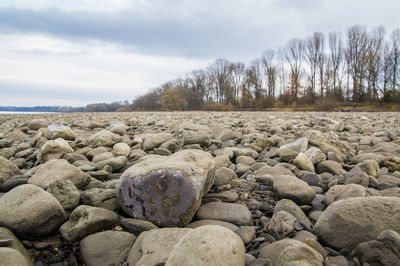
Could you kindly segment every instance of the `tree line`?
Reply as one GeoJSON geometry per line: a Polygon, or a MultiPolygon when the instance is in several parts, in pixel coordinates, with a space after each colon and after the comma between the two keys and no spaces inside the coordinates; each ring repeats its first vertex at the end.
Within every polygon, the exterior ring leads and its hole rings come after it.
{"type": "Polygon", "coordinates": [[[125,102],[115,109],[121,111],[148,110],[216,110],[259,109],[296,104],[314,104],[320,101],[331,102],[352,102],[356,103],[367,102],[400,102],[399,82],[400,48],[400,28],[396,29],[388,34],[382,26],[369,30],[364,26],[356,25],[347,29],[346,33],[338,32],[330,32],[326,34],[319,32],[315,32],[303,39],[290,39],[286,45],[277,49],[269,49],[264,52],[261,57],[252,61],[247,65],[241,62],[231,62],[225,59],[217,59],[205,69],[196,70],[174,80],[167,82],[143,95],[138,96],[130,103],[125,102]]]}

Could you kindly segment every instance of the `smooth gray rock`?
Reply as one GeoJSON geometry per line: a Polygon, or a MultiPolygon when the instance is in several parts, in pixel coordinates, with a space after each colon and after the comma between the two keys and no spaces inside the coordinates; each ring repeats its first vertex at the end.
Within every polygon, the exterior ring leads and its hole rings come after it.
{"type": "Polygon", "coordinates": [[[72,210],[79,205],[80,196],[79,191],[72,182],[66,179],[59,178],[55,178],[49,185],[47,191],[48,192],[54,196],[60,203],[64,209],[68,211],[72,210]]]}
{"type": "Polygon", "coordinates": [[[88,236],[81,240],[79,246],[82,257],[84,263],[89,266],[106,265],[119,265],[123,264],[136,238],[133,234],[127,232],[111,231],[105,231],[103,232],[99,232],[88,236]]]}
{"type": "Polygon", "coordinates": [[[243,266],[245,262],[245,248],[241,239],[234,233],[230,230],[224,227],[213,225],[207,225],[192,230],[182,237],[172,250],[165,265],[167,266],[180,265],[197,266],[222,265],[243,266]]]}
{"type": "Polygon", "coordinates": [[[200,207],[196,214],[196,218],[200,220],[206,219],[209,220],[217,220],[232,223],[238,225],[250,225],[252,217],[251,213],[248,208],[240,204],[220,202],[210,202],[200,207]]]}
{"type": "Polygon", "coordinates": [[[0,185],[6,181],[7,180],[17,175],[21,175],[22,173],[17,166],[5,158],[1,156],[0,157],[0,185]]]}
{"type": "Polygon", "coordinates": [[[396,197],[366,197],[364,198],[350,198],[335,202],[328,207],[319,218],[314,227],[315,234],[323,241],[327,244],[335,248],[340,249],[345,248],[351,250],[355,248],[359,243],[375,239],[383,230],[391,230],[400,232],[400,198],[396,197]]]}
{"type": "Polygon", "coordinates": [[[101,208],[84,205],[81,205],[72,211],[69,220],[60,227],[60,232],[64,239],[70,242],[75,242],[80,240],[89,235],[103,230],[110,229],[119,223],[119,218],[118,214],[108,210],[101,208]]]}
{"type": "Polygon", "coordinates": [[[108,130],[104,129],[92,135],[88,138],[88,143],[90,146],[95,148],[104,146],[105,147],[111,147],[115,144],[121,142],[122,137],[108,130]]]}
{"type": "Polygon", "coordinates": [[[25,184],[12,189],[0,198],[0,226],[5,226],[15,233],[20,235],[37,236],[45,236],[54,232],[67,218],[62,206],[57,199],[47,192],[35,185],[25,184]]]}
{"type": "Polygon", "coordinates": [[[293,142],[289,143],[281,146],[279,149],[279,155],[280,159],[287,162],[288,161],[295,158],[300,152],[306,152],[308,145],[308,139],[306,138],[300,138],[293,142]]]}
{"type": "Polygon", "coordinates": [[[57,138],[57,139],[48,141],[42,146],[40,148],[37,154],[37,160],[42,163],[46,162],[53,159],[58,159],[62,158],[65,154],[69,153],[73,153],[74,151],[68,143],[68,142],[61,138],[57,138]]]}

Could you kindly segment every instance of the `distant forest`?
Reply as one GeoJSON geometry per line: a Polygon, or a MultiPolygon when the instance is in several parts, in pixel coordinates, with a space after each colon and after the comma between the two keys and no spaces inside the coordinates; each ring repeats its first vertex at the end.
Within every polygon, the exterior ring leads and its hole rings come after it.
{"type": "Polygon", "coordinates": [[[376,27],[370,30],[363,26],[356,25],[349,28],[345,33],[339,32],[331,32],[326,35],[320,32],[315,32],[303,39],[291,39],[286,45],[275,50],[269,49],[264,52],[261,57],[254,60],[248,65],[241,62],[233,62],[223,59],[217,59],[205,69],[196,70],[151,90],[145,94],[137,97],[131,102],[127,101],[108,104],[103,103],[93,104],[79,108],[69,108],[68,111],[128,111],[151,110],[259,110],[304,104],[328,106],[337,103],[400,103],[399,75],[400,55],[400,28],[396,29],[387,35],[384,27],[376,27]]]}

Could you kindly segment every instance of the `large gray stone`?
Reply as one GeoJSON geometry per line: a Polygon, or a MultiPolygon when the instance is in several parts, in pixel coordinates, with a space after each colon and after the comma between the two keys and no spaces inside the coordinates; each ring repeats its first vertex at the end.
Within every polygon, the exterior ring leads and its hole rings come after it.
{"type": "Polygon", "coordinates": [[[17,175],[21,175],[22,173],[17,166],[5,158],[1,156],[0,157],[0,185],[7,180],[17,175]]]}
{"type": "Polygon", "coordinates": [[[32,177],[28,181],[29,184],[33,184],[41,187],[45,189],[49,186],[50,183],[54,181],[54,179],[59,178],[71,181],[79,189],[84,187],[90,183],[90,176],[69,163],[63,159],[55,159],[49,161],[42,165],[40,167],[32,177]]]}
{"type": "Polygon", "coordinates": [[[47,192],[35,185],[25,184],[12,189],[0,198],[0,226],[4,226],[16,233],[21,235],[36,236],[44,236],[53,233],[65,221],[66,216],[62,206],[57,199],[47,192]]]}
{"type": "Polygon", "coordinates": [[[104,129],[92,135],[88,138],[88,142],[91,147],[102,147],[100,146],[109,147],[113,147],[113,145],[119,142],[121,142],[122,137],[118,135],[107,130],[104,129]]]}
{"type": "Polygon", "coordinates": [[[45,137],[48,139],[55,140],[53,139],[61,138],[67,140],[74,140],[75,138],[75,136],[73,132],[70,127],[64,125],[56,124],[50,124],[46,129],[45,133],[45,137]]]}
{"type": "Polygon", "coordinates": [[[61,138],[57,138],[57,139],[48,141],[42,146],[40,148],[37,154],[37,160],[42,163],[46,162],[53,159],[58,159],[62,158],[65,154],[69,153],[73,153],[74,151],[68,143],[68,142],[61,138]]]}
{"type": "Polygon", "coordinates": [[[281,199],[289,199],[300,205],[309,204],[314,198],[316,194],[314,190],[305,182],[301,180],[294,176],[283,175],[281,176],[272,176],[268,177],[272,182],[273,188],[281,199]]]}
{"type": "Polygon", "coordinates": [[[214,181],[214,174],[215,172],[214,161],[211,155],[205,152],[196,150],[182,150],[167,157],[154,155],[141,158],[139,163],[135,164],[124,172],[121,177],[121,183],[117,190],[119,202],[122,209],[129,215],[135,218],[148,220],[159,226],[182,226],[190,222],[201,203],[202,196],[209,191],[214,181]]]}
{"type": "Polygon", "coordinates": [[[230,230],[224,227],[213,225],[206,225],[192,230],[180,239],[171,252],[165,265],[168,266],[180,265],[195,266],[221,265],[242,266],[245,262],[245,248],[243,243],[239,236],[234,233],[230,230]]]}
{"type": "Polygon", "coordinates": [[[70,181],[66,179],[56,178],[49,184],[47,191],[51,194],[60,202],[64,209],[68,211],[72,210],[79,205],[80,195],[78,190],[74,184],[70,181]]]}
{"type": "Polygon", "coordinates": [[[89,266],[106,265],[119,265],[123,264],[136,238],[133,234],[127,232],[111,231],[105,231],[89,235],[80,241],[80,252],[82,256],[84,263],[89,266]]]}
{"type": "Polygon", "coordinates": [[[84,205],[79,205],[71,214],[68,221],[60,227],[60,232],[64,239],[70,242],[78,241],[89,235],[103,230],[110,229],[119,223],[119,215],[111,211],[101,208],[84,205]]]}
{"type": "Polygon", "coordinates": [[[306,138],[300,138],[293,142],[289,143],[281,146],[279,149],[279,155],[280,159],[284,161],[288,161],[295,158],[300,152],[306,152],[308,145],[308,139],[306,138]]]}
{"type": "Polygon", "coordinates": [[[182,237],[194,229],[186,228],[163,228],[161,229],[155,229],[141,233],[136,240],[129,253],[127,261],[128,264],[133,266],[148,265],[164,265],[166,262],[170,253],[173,249],[175,245],[182,237]]]}
{"type": "Polygon", "coordinates": [[[400,232],[400,198],[396,197],[367,197],[363,198],[350,198],[335,202],[326,209],[320,217],[314,227],[314,231],[319,238],[332,247],[339,249],[345,248],[351,250],[355,248],[359,243],[375,239],[383,230],[391,230],[400,232]]]}
{"type": "Polygon", "coordinates": [[[162,144],[168,141],[173,139],[173,135],[169,133],[158,133],[156,134],[150,134],[146,135],[143,144],[143,148],[146,150],[151,150],[158,147],[162,144]]]}

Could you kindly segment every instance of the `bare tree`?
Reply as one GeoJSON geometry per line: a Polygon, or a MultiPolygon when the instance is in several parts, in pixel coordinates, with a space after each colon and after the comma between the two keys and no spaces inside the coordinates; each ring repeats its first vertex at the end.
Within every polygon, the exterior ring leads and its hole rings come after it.
{"type": "Polygon", "coordinates": [[[394,95],[397,83],[398,83],[398,76],[400,60],[400,29],[398,28],[393,31],[391,35],[391,46],[392,74],[392,95],[394,95]]]}
{"type": "Polygon", "coordinates": [[[329,35],[330,61],[331,60],[333,74],[333,93],[335,97],[339,100],[341,100],[342,94],[341,88],[337,83],[338,79],[340,79],[339,74],[340,67],[343,59],[343,51],[342,36],[340,32],[330,32],[329,35]]]}
{"type": "Polygon", "coordinates": [[[276,84],[277,74],[277,67],[274,65],[273,60],[274,62],[275,51],[271,49],[270,49],[265,52],[264,53],[262,57],[262,62],[264,69],[265,74],[267,81],[266,80],[267,86],[267,90],[268,100],[270,101],[275,99],[276,84]]]}
{"type": "Polygon", "coordinates": [[[300,83],[302,66],[302,62],[304,57],[304,42],[299,39],[293,39],[288,42],[286,51],[285,56],[286,60],[290,67],[291,72],[290,75],[290,87],[292,96],[294,101],[297,102],[299,90],[301,86],[300,83]]]}
{"type": "MultiPolygon", "coordinates": [[[[306,59],[310,69],[310,76],[309,74],[310,85],[308,94],[311,98],[311,102],[314,102],[315,95],[316,81],[316,76],[317,68],[321,68],[320,72],[324,70],[321,65],[323,58],[323,52],[324,38],[323,34],[318,32],[314,32],[314,34],[306,39],[305,44],[305,59],[306,59]]],[[[321,98],[322,96],[322,79],[320,79],[321,87],[321,98]]]]}
{"type": "Polygon", "coordinates": [[[231,84],[233,92],[234,98],[233,104],[237,105],[239,103],[239,99],[241,92],[243,85],[244,87],[245,77],[245,67],[244,63],[239,62],[237,63],[233,63],[230,65],[232,76],[231,74],[232,81],[231,79],[231,84]]]}

